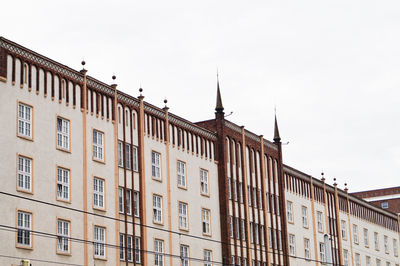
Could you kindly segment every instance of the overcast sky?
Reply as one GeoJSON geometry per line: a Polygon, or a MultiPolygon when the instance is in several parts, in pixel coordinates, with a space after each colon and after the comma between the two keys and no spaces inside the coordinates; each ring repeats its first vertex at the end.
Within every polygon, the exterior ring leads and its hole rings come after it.
{"type": "Polygon", "coordinates": [[[119,89],[134,96],[138,95],[139,85],[143,87],[146,102],[162,107],[164,98],[168,99],[170,111],[194,122],[213,118],[216,94],[216,69],[219,69],[222,98],[226,113],[233,111],[230,120],[272,141],[274,110],[276,104],[281,136],[284,142],[291,142],[284,147],[283,159],[286,164],[319,178],[323,169],[330,184],[335,176],[341,188],[346,181],[351,191],[363,190],[400,185],[400,108],[400,1],[344,0],[327,1],[315,0],[289,0],[235,1],[231,0],[169,1],[45,1],[5,1],[1,4],[0,35],[75,69],[81,69],[80,61],[85,58],[88,74],[106,83],[111,83],[111,77],[115,72],[119,89]]]}

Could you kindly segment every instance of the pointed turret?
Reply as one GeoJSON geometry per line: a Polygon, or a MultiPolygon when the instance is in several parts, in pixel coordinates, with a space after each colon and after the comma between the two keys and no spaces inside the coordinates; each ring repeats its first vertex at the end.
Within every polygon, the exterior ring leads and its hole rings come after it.
{"type": "Polygon", "coordinates": [[[217,113],[221,113],[225,110],[224,109],[222,102],[220,90],[219,84],[219,80],[217,80],[217,95],[216,106],[215,110],[217,113]]]}
{"type": "Polygon", "coordinates": [[[275,119],[274,134],[274,139],[273,139],[275,143],[277,143],[281,141],[281,140],[278,127],[277,118],[275,113],[275,119]]]}

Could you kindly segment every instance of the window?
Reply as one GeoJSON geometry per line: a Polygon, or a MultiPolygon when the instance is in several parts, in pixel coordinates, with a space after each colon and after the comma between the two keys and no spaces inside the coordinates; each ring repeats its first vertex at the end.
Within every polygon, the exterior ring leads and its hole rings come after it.
{"type": "Polygon", "coordinates": [[[105,228],[97,226],[95,226],[94,229],[94,256],[98,258],[105,258],[105,228]]]}
{"type": "Polygon", "coordinates": [[[241,239],[244,240],[245,240],[245,233],[246,235],[245,230],[245,220],[243,219],[241,219],[241,239]]]}
{"type": "Polygon", "coordinates": [[[371,257],[370,256],[366,256],[366,266],[371,266],[371,257]]]}
{"type": "Polygon", "coordinates": [[[368,229],[364,228],[363,230],[364,238],[364,244],[367,248],[369,245],[369,240],[368,229]]]}
{"type": "Polygon", "coordinates": [[[18,190],[24,190],[22,191],[32,192],[31,184],[32,182],[32,160],[29,158],[21,156],[18,156],[18,190]]]}
{"type": "Polygon", "coordinates": [[[318,230],[319,232],[323,232],[323,221],[322,212],[318,211],[317,212],[317,224],[318,230]]]}
{"type": "Polygon", "coordinates": [[[388,202],[383,202],[382,201],[381,206],[383,209],[387,209],[389,206],[388,202]]]}
{"type": "Polygon", "coordinates": [[[388,236],[384,235],[384,245],[385,253],[389,253],[388,238],[388,236]]]}
{"type": "Polygon", "coordinates": [[[95,208],[99,208],[103,209],[105,208],[104,203],[104,180],[95,177],[93,183],[93,203],[95,208]]]}
{"type": "Polygon", "coordinates": [[[132,240],[133,240],[131,235],[128,235],[127,238],[127,245],[128,255],[127,257],[128,261],[133,261],[132,254],[133,244],[132,240]]]}
{"type": "Polygon", "coordinates": [[[326,258],[325,253],[326,255],[325,250],[326,252],[325,247],[325,243],[320,242],[322,243],[319,244],[320,252],[320,259],[322,262],[326,262],[326,258]]]}
{"type": "Polygon", "coordinates": [[[68,221],[62,220],[57,220],[57,251],[60,252],[65,253],[69,253],[70,251],[70,243],[69,239],[70,235],[70,224],[68,221]]]}
{"type": "Polygon", "coordinates": [[[139,193],[138,191],[134,191],[134,198],[133,202],[134,206],[134,213],[135,217],[139,217],[139,193]]]}
{"type": "Polygon", "coordinates": [[[57,117],[57,148],[59,148],[65,150],[69,150],[69,129],[70,121],[60,117],[57,117]]]}
{"type": "Polygon", "coordinates": [[[104,161],[104,143],[103,138],[104,140],[104,133],[101,132],[96,130],[93,130],[93,159],[97,160],[104,161]]]}
{"type": "Polygon", "coordinates": [[[153,151],[152,154],[152,176],[153,178],[161,180],[160,163],[160,154],[156,152],[153,151]]]}
{"type": "Polygon", "coordinates": [[[204,266],[212,266],[212,262],[211,264],[212,258],[212,251],[208,250],[204,250],[203,255],[204,253],[204,266]]]}
{"type": "Polygon", "coordinates": [[[131,169],[131,145],[127,143],[125,145],[125,161],[126,167],[127,169],[131,169]]]}
{"type": "Polygon", "coordinates": [[[163,263],[163,242],[164,244],[163,240],[158,240],[157,238],[154,242],[154,253],[155,251],[154,258],[154,265],[157,266],[161,266],[165,265],[163,263]]]}
{"type": "Polygon", "coordinates": [[[26,212],[18,211],[17,214],[17,245],[20,246],[27,247],[31,247],[32,242],[31,239],[31,227],[32,221],[31,223],[32,218],[32,214],[26,212]]]}
{"type": "Polygon", "coordinates": [[[187,230],[188,228],[187,214],[188,212],[188,205],[186,203],[180,202],[179,203],[179,228],[182,229],[187,230]]]}
{"type": "Polygon", "coordinates": [[[68,201],[69,201],[70,197],[70,171],[67,169],[63,169],[65,168],[58,167],[57,170],[57,199],[68,201]]]}
{"type": "Polygon", "coordinates": [[[341,231],[342,239],[346,239],[347,238],[346,227],[346,222],[345,220],[341,220],[341,231]]]}
{"type": "Polygon", "coordinates": [[[18,136],[26,137],[31,139],[32,137],[32,114],[33,108],[30,106],[20,103],[18,105],[18,136]]]}
{"type": "Polygon", "coordinates": [[[355,258],[356,266],[361,266],[360,258],[360,254],[356,253],[355,254],[355,258]]]}
{"type": "Polygon", "coordinates": [[[230,216],[230,236],[232,239],[234,235],[233,232],[233,218],[234,217],[230,216]]]}
{"type": "Polygon", "coordinates": [[[343,254],[344,266],[348,266],[349,265],[348,262],[348,250],[344,249],[343,252],[343,254]]]}
{"type": "Polygon", "coordinates": [[[374,232],[374,245],[376,250],[379,250],[379,237],[377,232],[374,232]]]}
{"type": "Polygon", "coordinates": [[[310,240],[306,238],[304,240],[304,255],[306,259],[310,259],[310,240]]]}
{"type": "Polygon", "coordinates": [[[140,237],[135,237],[135,259],[136,263],[141,263],[140,247],[140,237]]]}
{"type": "Polygon", "coordinates": [[[177,173],[178,183],[178,187],[186,188],[186,164],[184,162],[178,161],[177,162],[177,173]]]}
{"type": "Polygon", "coordinates": [[[295,256],[295,235],[291,234],[289,234],[289,255],[291,256],[295,256]]]}
{"type": "Polygon", "coordinates": [[[308,225],[308,214],[307,207],[303,206],[302,207],[302,219],[303,227],[306,227],[307,229],[308,225]]]}
{"type": "Polygon", "coordinates": [[[119,238],[120,242],[120,260],[125,260],[125,239],[124,234],[120,233],[119,237],[121,238],[119,238]]]}
{"type": "Polygon", "coordinates": [[[232,199],[232,195],[231,190],[232,192],[231,183],[231,178],[228,178],[227,184],[228,186],[228,199],[232,199]]]}
{"type": "Polygon", "coordinates": [[[398,248],[397,239],[393,239],[393,244],[394,256],[398,257],[396,256],[398,256],[398,248]]]}
{"type": "Polygon", "coordinates": [[[354,224],[353,225],[353,240],[355,244],[358,244],[359,243],[358,236],[358,226],[354,224]]]}
{"type": "Polygon", "coordinates": [[[293,203],[291,201],[287,201],[287,216],[288,222],[293,223],[293,203]]]}
{"type": "Polygon", "coordinates": [[[123,167],[123,143],[122,141],[118,141],[117,151],[118,155],[118,165],[119,167],[123,167]]]}
{"type": "Polygon", "coordinates": [[[207,195],[209,194],[208,181],[208,171],[201,169],[200,170],[200,176],[201,190],[201,194],[207,195]]]}
{"type": "Polygon", "coordinates": [[[207,235],[211,235],[210,222],[210,210],[206,209],[202,209],[202,230],[203,234],[207,235]]]}
{"type": "Polygon", "coordinates": [[[156,223],[162,223],[162,197],[157,195],[153,195],[153,222],[156,223]]]}
{"type": "Polygon", "coordinates": [[[253,222],[250,222],[249,225],[250,229],[249,227],[250,231],[250,242],[253,243],[254,243],[254,231],[253,222]]]}
{"type": "Polygon", "coordinates": [[[386,262],[386,266],[390,266],[392,264],[390,262],[386,262]]]}
{"type": "Polygon", "coordinates": [[[138,170],[138,153],[137,148],[136,146],[132,146],[133,156],[133,170],[137,172],[138,170]]]}
{"type": "Polygon", "coordinates": [[[131,201],[131,189],[127,189],[126,192],[126,199],[127,205],[126,210],[127,208],[127,214],[130,215],[131,215],[131,204],[132,206],[131,201]]]}
{"type": "Polygon", "coordinates": [[[186,245],[180,245],[180,251],[181,265],[184,266],[189,266],[189,247],[186,245]]]}
{"type": "Polygon", "coordinates": [[[376,259],[376,266],[381,266],[381,260],[380,259],[376,259]]]}

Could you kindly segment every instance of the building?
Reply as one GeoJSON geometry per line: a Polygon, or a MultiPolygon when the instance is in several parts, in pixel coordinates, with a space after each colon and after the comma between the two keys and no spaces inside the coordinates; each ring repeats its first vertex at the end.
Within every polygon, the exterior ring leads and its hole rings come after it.
{"type": "Polygon", "coordinates": [[[29,259],[32,265],[54,264],[71,265],[322,265],[331,262],[335,265],[399,265],[399,219],[396,214],[376,207],[338,188],[336,183],[331,185],[284,164],[277,120],[275,120],[273,141],[269,141],[225,119],[220,89],[218,84],[215,119],[194,123],[169,112],[168,107],[160,108],[145,102],[141,91],[137,98],[117,90],[117,85],[108,85],[87,75],[87,70],[76,71],[6,39],[0,37],[0,91],[3,102],[0,108],[0,122],[7,127],[1,129],[0,141],[2,161],[1,168],[0,210],[5,214],[0,217],[0,265],[18,265],[22,259],[29,259]]]}
{"type": "Polygon", "coordinates": [[[386,188],[366,191],[358,192],[351,193],[352,195],[363,199],[369,202],[374,205],[383,208],[381,209],[386,209],[394,213],[400,214],[400,187],[389,187],[391,188],[386,188]]]}

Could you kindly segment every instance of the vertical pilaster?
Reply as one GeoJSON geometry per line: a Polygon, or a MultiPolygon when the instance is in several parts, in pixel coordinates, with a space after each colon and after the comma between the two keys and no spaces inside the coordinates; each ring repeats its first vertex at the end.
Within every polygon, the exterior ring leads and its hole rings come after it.
{"type": "Polygon", "coordinates": [[[339,261],[339,265],[343,265],[343,257],[342,242],[342,238],[340,229],[340,221],[339,210],[338,193],[337,184],[335,181],[334,185],[334,189],[335,205],[336,226],[338,243],[339,261]]]}
{"type": "Polygon", "coordinates": [[[350,245],[351,262],[352,264],[350,265],[354,266],[354,259],[353,242],[352,237],[351,222],[350,209],[350,205],[348,191],[347,186],[345,189],[346,194],[347,208],[348,226],[348,230],[350,245]]]}
{"type": "Polygon", "coordinates": [[[314,196],[314,192],[313,179],[311,175],[310,178],[310,185],[311,209],[312,213],[313,231],[314,249],[315,256],[316,260],[315,261],[315,265],[318,266],[319,264],[317,256],[318,252],[317,230],[316,227],[315,208],[314,196]]]}
{"type": "Polygon", "coordinates": [[[261,183],[263,206],[264,231],[265,241],[264,240],[265,247],[266,259],[267,265],[270,265],[270,251],[269,242],[268,221],[267,211],[266,186],[266,179],[267,181],[266,174],[266,169],[264,155],[264,140],[262,134],[260,137],[261,155],[260,154],[261,169],[261,183]]]}

